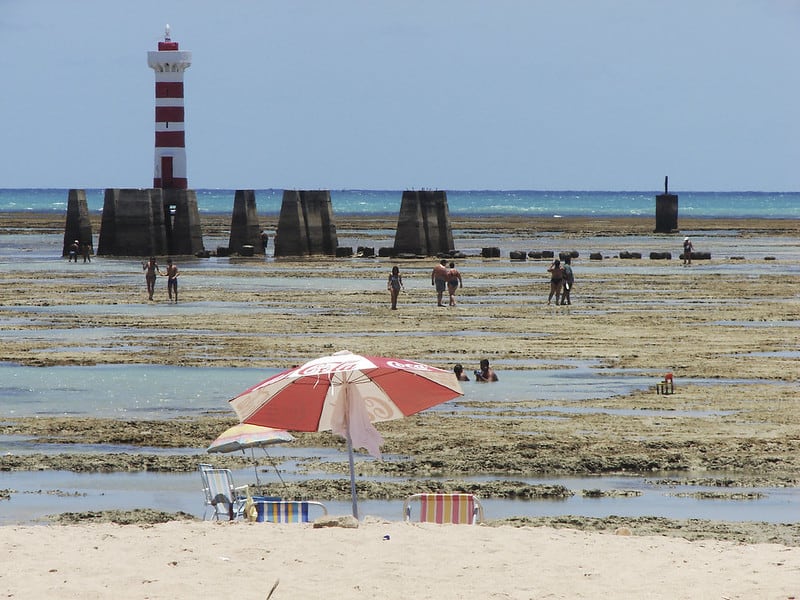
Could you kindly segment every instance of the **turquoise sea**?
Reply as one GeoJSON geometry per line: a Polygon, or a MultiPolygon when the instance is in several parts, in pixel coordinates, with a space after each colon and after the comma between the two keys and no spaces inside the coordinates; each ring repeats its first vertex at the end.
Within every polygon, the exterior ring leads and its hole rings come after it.
{"type": "MultiPolygon", "coordinates": [[[[456,216],[536,216],[541,217],[564,216],[628,217],[653,216],[655,208],[655,197],[661,191],[557,191],[493,190],[446,190],[450,214],[456,216]]],[[[793,219],[800,218],[800,192],[693,192],[673,191],[679,198],[679,214],[684,217],[705,218],[748,218],[793,219]]],[[[387,215],[398,214],[403,190],[330,190],[334,214],[349,215],[387,215]]],[[[0,189],[0,212],[66,212],[68,189],[0,189]]],[[[199,212],[209,214],[229,214],[232,210],[235,190],[197,189],[199,212]]],[[[283,190],[277,189],[256,190],[257,211],[263,215],[279,215],[283,190]]],[[[100,212],[103,206],[104,189],[86,189],[89,211],[100,212]]]]}

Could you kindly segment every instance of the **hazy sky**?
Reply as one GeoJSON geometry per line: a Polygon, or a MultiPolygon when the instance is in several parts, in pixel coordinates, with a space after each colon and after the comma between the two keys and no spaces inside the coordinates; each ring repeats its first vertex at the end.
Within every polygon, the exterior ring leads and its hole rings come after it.
{"type": "Polygon", "coordinates": [[[672,191],[733,190],[800,191],[800,0],[216,0],[0,0],[0,187],[147,187],[153,184],[154,76],[145,59],[171,24],[172,39],[194,55],[185,77],[186,132],[189,182],[191,188],[410,189],[660,190],[668,174],[672,191]]]}

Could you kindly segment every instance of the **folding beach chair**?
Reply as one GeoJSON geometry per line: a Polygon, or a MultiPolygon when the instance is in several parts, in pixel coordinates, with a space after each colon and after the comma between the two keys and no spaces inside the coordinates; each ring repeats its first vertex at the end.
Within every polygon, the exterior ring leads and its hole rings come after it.
{"type": "Polygon", "coordinates": [[[232,472],[228,469],[218,469],[208,464],[200,464],[199,466],[205,498],[205,506],[203,518],[205,520],[209,507],[213,509],[212,520],[218,520],[222,517],[232,520],[242,515],[246,498],[248,494],[248,486],[234,486],[232,472]]]}
{"type": "Polygon", "coordinates": [[[403,510],[404,520],[411,521],[411,503],[418,500],[420,505],[419,522],[430,522],[442,524],[475,524],[483,522],[484,516],[483,508],[476,495],[463,493],[422,493],[413,495],[404,500],[403,510]]]}
{"type": "Polygon", "coordinates": [[[305,523],[310,522],[309,511],[310,508],[321,509],[323,515],[327,515],[328,511],[324,504],[314,501],[267,500],[265,501],[256,501],[257,516],[256,520],[262,522],[285,523],[305,523]]]}

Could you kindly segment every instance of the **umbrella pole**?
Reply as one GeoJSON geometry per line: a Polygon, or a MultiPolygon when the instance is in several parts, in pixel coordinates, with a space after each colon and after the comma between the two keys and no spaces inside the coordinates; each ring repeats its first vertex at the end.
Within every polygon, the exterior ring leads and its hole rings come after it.
{"type": "Polygon", "coordinates": [[[256,480],[256,485],[261,486],[258,474],[258,466],[257,462],[255,458],[254,449],[255,448],[251,447],[251,457],[253,461],[256,480]]]}
{"type": "Polygon", "coordinates": [[[354,456],[351,437],[348,424],[346,431],[347,436],[346,437],[348,451],[350,474],[351,491],[353,516],[358,520],[357,496],[355,479],[354,460],[354,456]]]}

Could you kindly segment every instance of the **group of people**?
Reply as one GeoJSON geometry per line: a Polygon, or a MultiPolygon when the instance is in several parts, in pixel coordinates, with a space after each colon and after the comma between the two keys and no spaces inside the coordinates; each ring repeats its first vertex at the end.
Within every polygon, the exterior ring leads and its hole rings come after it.
{"type": "MultiPolygon", "coordinates": [[[[480,362],[480,369],[473,372],[475,377],[475,382],[496,382],[500,380],[494,371],[490,366],[488,359],[482,359],[480,362]]],[[[469,376],[465,373],[462,364],[456,364],[453,369],[456,376],[459,381],[470,381],[469,376]]]]}
{"type": "MultiPolygon", "coordinates": [[[[154,299],[156,276],[162,274],[158,265],[155,257],[151,256],[148,261],[142,262],[143,271],[145,271],[145,276],[148,295],[150,301],[154,299]]],[[[170,301],[178,302],[178,284],[177,284],[179,273],[177,265],[173,263],[172,259],[168,259],[166,269],[168,297],[170,301]]]]}
{"type": "Polygon", "coordinates": [[[563,265],[559,259],[555,259],[548,269],[551,277],[550,282],[550,290],[547,303],[549,306],[554,296],[556,305],[571,305],[570,293],[574,283],[574,274],[571,265],[571,256],[565,256],[563,265]]]}
{"type": "Polygon", "coordinates": [[[68,248],[68,262],[78,262],[78,256],[81,255],[84,263],[91,262],[92,248],[92,244],[88,242],[81,244],[79,240],[75,240],[68,248]]]}
{"type": "Polygon", "coordinates": [[[435,286],[437,297],[437,306],[443,307],[443,294],[446,289],[449,295],[449,306],[456,306],[456,292],[459,287],[463,287],[463,281],[460,273],[452,261],[448,264],[447,260],[443,259],[438,264],[434,266],[431,276],[431,284],[435,286]]]}
{"type": "MultiPolygon", "coordinates": [[[[459,287],[463,287],[463,283],[461,274],[452,261],[448,264],[448,260],[442,259],[433,269],[431,276],[431,284],[435,286],[437,297],[437,306],[444,307],[443,298],[446,289],[448,292],[450,306],[456,306],[456,293],[459,287]]],[[[390,291],[391,309],[396,310],[400,291],[404,289],[402,277],[397,266],[393,266],[387,281],[387,290],[390,291]]]]}

